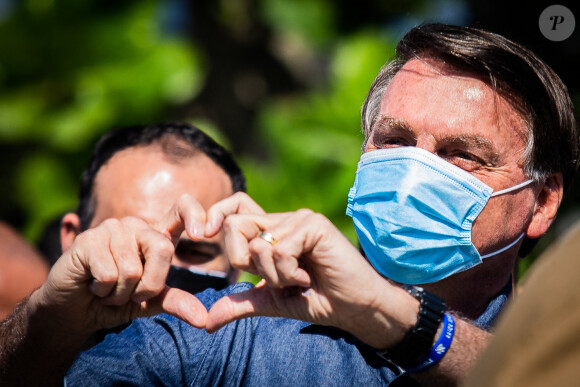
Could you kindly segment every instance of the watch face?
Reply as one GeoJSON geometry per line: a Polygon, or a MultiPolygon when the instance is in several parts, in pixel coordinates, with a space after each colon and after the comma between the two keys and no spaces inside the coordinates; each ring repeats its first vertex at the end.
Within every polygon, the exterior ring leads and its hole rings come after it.
{"type": "Polygon", "coordinates": [[[212,288],[216,290],[220,290],[230,285],[227,278],[204,274],[195,273],[185,268],[175,266],[171,266],[166,282],[168,286],[181,289],[193,294],[198,293],[208,288],[212,288]]]}

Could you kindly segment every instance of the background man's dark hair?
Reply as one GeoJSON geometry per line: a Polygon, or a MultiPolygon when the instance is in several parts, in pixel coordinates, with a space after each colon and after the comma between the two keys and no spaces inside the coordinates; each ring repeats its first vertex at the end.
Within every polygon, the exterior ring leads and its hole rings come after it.
{"type": "MultiPolygon", "coordinates": [[[[373,82],[362,109],[362,127],[367,141],[374,125],[379,117],[381,102],[388,86],[398,71],[411,59],[432,60],[443,65],[443,71],[458,72],[476,77],[491,86],[497,93],[505,98],[524,120],[528,130],[527,145],[523,155],[523,169],[527,176],[541,182],[553,173],[562,172],[565,190],[569,187],[577,170],[580,150],[578,128],[573,105],[566,87],[550,67],[528,49],[497,34],[473,28],[440,24],[425,24],[412,29],[401,39],[396,49],[396,58],[383,67],[373,82]]],[[[535,243],[526,238],[520,249],[520,256],[528,255],[535,243]]]]}
{"type": "Polygon", "coordinates": [[[171,160],[177,161],[184,158],[188,158],[200,153],[207,156],[226,172],[232,183],[233,192],[246,191],[246,182],[241,170],[229,152],[198,128],[190,124],[170,122],[143,126],[134,126],[118,128],[107,133],[98,141],[87,167],[82,176],[77,214],[79,215],[82,230],[88,229],[94,215],[96,200],[93,196],[93,191],[95,179],[101,167],[118,152],[131,147],[159,144],[164,154],[171,160]]]}

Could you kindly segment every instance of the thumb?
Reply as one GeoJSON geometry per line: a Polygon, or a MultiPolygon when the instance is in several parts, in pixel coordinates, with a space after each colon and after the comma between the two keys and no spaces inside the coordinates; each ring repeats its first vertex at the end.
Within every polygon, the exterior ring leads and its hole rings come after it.
{"type": "Polygon", "coordinates": [[[263,279],[254,287],[246,291],[229,295],[221,298],[211,307],[207,316],[206,325],[206,331],[213,333],[229,323],[233,321],[248,317],[259,316],[272,316],[277,315],[273,307],[273,299],[269,288],[263,279]]]}
{"type": "Polygon", "coordinates": [[[145,314],[149,316],[161,313],[166,313],[174,316],[197,328],[201,328],[205,327],[207,315],[207,310],[200,300],[188,292],[175,288],[171,288],[166,286],[164,290],[158,295],[148,300],[144,309],[145,314]]]}

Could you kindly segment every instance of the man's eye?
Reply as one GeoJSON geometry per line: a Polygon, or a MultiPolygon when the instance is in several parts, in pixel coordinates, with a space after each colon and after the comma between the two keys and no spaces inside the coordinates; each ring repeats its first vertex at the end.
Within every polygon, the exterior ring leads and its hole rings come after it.
{"type": "Polygon", "coordinates": [[[399,138],[388,138],[390,139],[386,139],[384,143],[390,145],[403,145],[404,143],[403,139],[399,138]]]}
{"type": "Polygon", "coordinates": [[[458,152],[457,154],[456,152],[456,157],[466,160],[471,161],[477,162],[481,161],[475,156],[469,153],[465,152],[458,152]]]}
{"type": "Polygon", "coordinates": [[[377,148],[381,148],[396,147],[409,145],[405,139],[398,137],[383,137],[374,142],[377,148]]]}
{"type": "Polygon", "coordinates": [[[485,162],[478,158],[466,153],[461,153],[463,154],[458,154],[452,157],[453,158],[448,158],[448,161],[462,169],[468,172],[473,172],[479,169],[485,165],[485,162]]]}
{"type": "Polygon", "coordinates": [[[438,154],[440,157],[464,170],[469,172],[478,169],[486,164],[484,160],[477,156],[472,153],[466,151],[460,150],[456,150],[454,151],[440,151],[438,154]]]}

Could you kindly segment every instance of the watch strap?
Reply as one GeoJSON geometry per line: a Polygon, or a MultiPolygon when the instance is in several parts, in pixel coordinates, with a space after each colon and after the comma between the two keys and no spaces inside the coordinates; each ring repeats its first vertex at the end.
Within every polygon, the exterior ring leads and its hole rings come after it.
{"type": "Polygon", "coordinates": [[[414,364],[429,353],[434,342],[437,331],[445,313],[446,305],[442,299],[427,291],[419,287],[410,285],[401,286],[420,302],[420,306],[415,326],[406,333],[402,341],[390,349],[377,352],[380,356],[394,363],[402,368],[414,364]]]}

